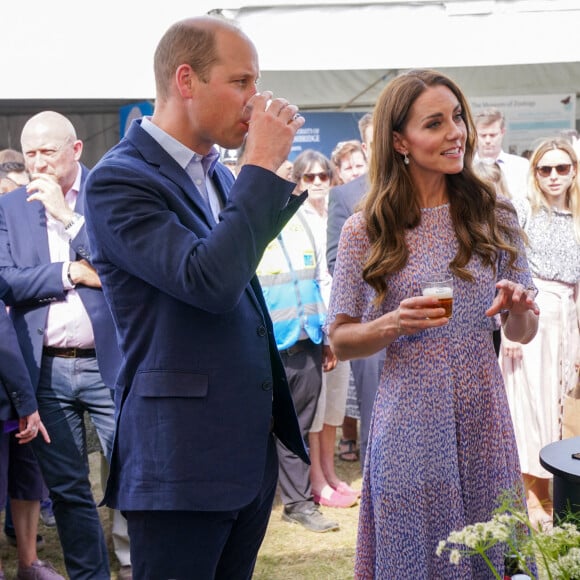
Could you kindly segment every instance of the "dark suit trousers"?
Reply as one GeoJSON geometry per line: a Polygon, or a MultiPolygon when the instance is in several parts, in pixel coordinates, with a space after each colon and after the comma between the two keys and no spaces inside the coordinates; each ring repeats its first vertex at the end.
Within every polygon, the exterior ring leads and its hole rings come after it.
{"type": "MultiPolygon", "coordinates": [[[[314,344],[311,340],[299,341],[296,346],[280,352],[287,376],[292,397],[295,406],[302,437],[306,440],[315,415],[322,383],[322,346],[314,344]]],[[[281,498],[287,512],[308,511],[315,507],[310,482],[310,467],[278,441],[279,471],[279,484],[281,498]]]]}
{"type": "Polygon", "coordinates": [[[130,541],[133,578],[140,580],[251,580],[258,552],[266,531],[276,490],[278,463],[274,438],[270,436],[262,486],[257,496],[248,506],[236,511],[126,511],[130,541]]]}

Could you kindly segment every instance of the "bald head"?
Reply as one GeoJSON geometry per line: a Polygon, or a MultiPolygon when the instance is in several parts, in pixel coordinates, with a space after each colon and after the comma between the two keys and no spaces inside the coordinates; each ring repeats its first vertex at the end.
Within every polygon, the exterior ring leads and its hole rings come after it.
{"type": "Polygon", "coordinates": [[[46,174],[56,179],[65,193],[72,185],[78,172],[78,166],[83,146],[82,141],[78,140],[74,126],[66,116],[53,111],[43,111],[30,118],[24,126],[21,135],[21,144],[27,170],[33,179],[39,174],[46,174]]]}
{"type": "Polygon", "coordinates": [[[32,136],[36,138],[40,136],[46,136],[53,140],[60,142],[75,141],[77,138],[75,129],[70,120],[63,115],[53,111],[45,111],[37,114],[30,118],[24,126],[21,135],[21,144],[32,136]]]}

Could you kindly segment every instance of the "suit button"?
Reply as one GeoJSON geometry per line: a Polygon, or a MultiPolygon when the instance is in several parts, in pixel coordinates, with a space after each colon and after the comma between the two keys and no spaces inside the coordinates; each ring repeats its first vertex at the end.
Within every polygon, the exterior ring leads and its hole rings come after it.
{"type": "Polygon", "coordinates": [[[273,385],[272,381],[264,381],[262,384],[262,390],[267,391],[272,390],[273,386],[273,385]]]}
{"type": "Polygon", "coordinates": [[[37,331],[38,334],[40,335],[44,335],[44,329],[42,328],[38,328],[37,331]]]}
{"type": "Polygon", "coordinates": [[[262,337],[266,335],[267,333],[266,327],[263,325],[262,325],[257,328],[257,332],[258,336],[262,337]]]}

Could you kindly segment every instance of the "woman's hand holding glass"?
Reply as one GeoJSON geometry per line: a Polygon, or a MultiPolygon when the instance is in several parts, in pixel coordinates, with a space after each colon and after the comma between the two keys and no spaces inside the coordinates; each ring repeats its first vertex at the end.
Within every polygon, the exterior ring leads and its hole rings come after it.
{"type": "Polygon", "coordinates": [[[430,328],[444,326],[449,323],[449,318],[445,317],[445,309],[439,305],[439,300],[434,296],[415,296],[401,301],[399,307],[395,312],[397,320],[397,331],[399,335],[411,335],[430,328]]]}

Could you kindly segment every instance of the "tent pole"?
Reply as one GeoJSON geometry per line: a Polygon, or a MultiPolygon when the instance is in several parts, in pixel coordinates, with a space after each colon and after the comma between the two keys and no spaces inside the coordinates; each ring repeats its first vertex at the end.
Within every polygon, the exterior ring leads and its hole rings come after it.
{"type": "Polygon", "coordinates": [[[365,87],[362,91],[357,94],[346,103],[339,108],[340,113],[345,110],[351,106],[355,101],[367,92],[381,82],[383,82],[396,75],[397,71],[393,70],[387,72],[380,77],[372,83],[365,87]]]}

